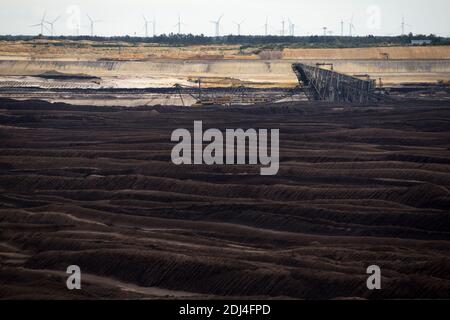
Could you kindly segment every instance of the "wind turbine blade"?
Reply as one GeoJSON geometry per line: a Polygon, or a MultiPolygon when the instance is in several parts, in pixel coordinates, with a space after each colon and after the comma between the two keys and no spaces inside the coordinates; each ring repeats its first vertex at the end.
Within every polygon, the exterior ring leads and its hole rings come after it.
{"type": "Polygon", "coordinates": [[[34,27],[41,26],[41,23],[33,25],[28,26],[30,27],[34,27]]]}
{"type": "Polygon", "coordinates": [[[222,14],[218,20],[217,22],[220,23],[221,19],[223,18],[224,14],[222,14]]]}
{"type": "Polygon", "coordinates": [[[92,18],[87,14],[88,19],[92,22],[93,22],[92,18]]]}
{"type": "Polygon", "coordinates": [[[51,22],[54,23],[58,21],[61,17],[61,15],[59,15],[56,19],[51,22]]]}

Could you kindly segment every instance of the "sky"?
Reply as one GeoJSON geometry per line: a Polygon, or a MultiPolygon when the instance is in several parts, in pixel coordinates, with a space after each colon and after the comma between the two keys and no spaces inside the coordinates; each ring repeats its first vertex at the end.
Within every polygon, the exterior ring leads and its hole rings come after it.
{"type": "MultiPolygon", "coordinates": [[[[316,0],[312,1],[296,0],[141,0],[0,0],[0,35],[36,35],[40,33],[40,27],[30,27],[40,22],[45,11],[48,22],[60,17],[54,24],[54,35],[90,35],[90,23],[87,15],[100,22],[94,23],[94,34],[99,36],[128,35],[145,36],[144,14],[149,20],[156,20],[156,34],[177,33],[178,15],[182,20],[181,33],[215,35],[215,28],[211,20],[216,20],[223,14],[219,34],[237,34],[236,22],[244,21],[241,25],[241,34],[264,34],[264,26],[267,16],[269,27],[269,34],[280,35],[282,31],[282,21],[285,20],[285,34],[288,34],[289,21],[295,25],[295,35],[323,35],[326,27],[326,34],[341,35],[341,21],[344,21],[344,34],[349,35],[350,22],[353,21],[352,35],[398,35],[402,33],[402,16],[405,22],[404,33],[427,34],[431,33],[443,36],[450,36],[450,0],[316,0]]],[[[47,23],[43,34],[50,35],[50,27],[47,23]]],[[[152,25],[148,24],[148,35],[153,33],[152,25]]]]}

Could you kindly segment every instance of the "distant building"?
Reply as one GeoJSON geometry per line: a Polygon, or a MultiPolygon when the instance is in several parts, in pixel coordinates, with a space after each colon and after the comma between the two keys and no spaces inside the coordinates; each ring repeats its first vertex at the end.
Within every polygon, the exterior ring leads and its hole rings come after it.
{"type": "Polygon", "coordinates": [[[411,40],[411,45],[428,45],[432,44],[432,40],[411,40]]]}

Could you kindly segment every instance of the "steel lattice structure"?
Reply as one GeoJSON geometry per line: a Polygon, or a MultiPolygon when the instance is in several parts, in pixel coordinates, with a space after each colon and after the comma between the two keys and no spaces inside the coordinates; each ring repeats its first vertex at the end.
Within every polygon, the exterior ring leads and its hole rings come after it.
{"type": "Polygon", "coordinates": [[[296,74],[299,81],[302,84],[306,94],[310,100],[319,100],[333,102],[360,103],[367,103],[373,100],[376,84],[374,80],[364,80],[337,72],[317,67],[299,63],[300,64],[293,64],[292,68],[296,74]]]}

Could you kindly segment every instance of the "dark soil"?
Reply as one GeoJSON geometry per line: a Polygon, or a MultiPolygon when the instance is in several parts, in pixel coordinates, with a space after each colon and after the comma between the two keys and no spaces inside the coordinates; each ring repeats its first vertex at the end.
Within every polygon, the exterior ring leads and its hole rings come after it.
{"type": "Polygon", "coordinates": [[[46,274],[47,270],[65,272],[68,265],[78,264],[83,272],[141,286],[196,293],[200,296],[277,297],[324,299],[350,297],[371,298],[450,298],[450,102],[411,101],[367,106],[342,106],[307,102],[274,106],[185,108],[171,107],[120,108],[82,107],[34,101],[0,100],[0,298],[134,298],[142,296],[105,285],[88,285],[76,293],[65,289],[65,279],[46,274]],[[259,176],[259,166],[175,166],[170,162],[172,130],[179,128],[192,129],[194,120],[203,120],[203,128],[280,128],[280,166],[278,176],[259,176]],[[369,291],[366,287],[366,268],[374,263],[382,269],[382,291],[369,291]]]}

